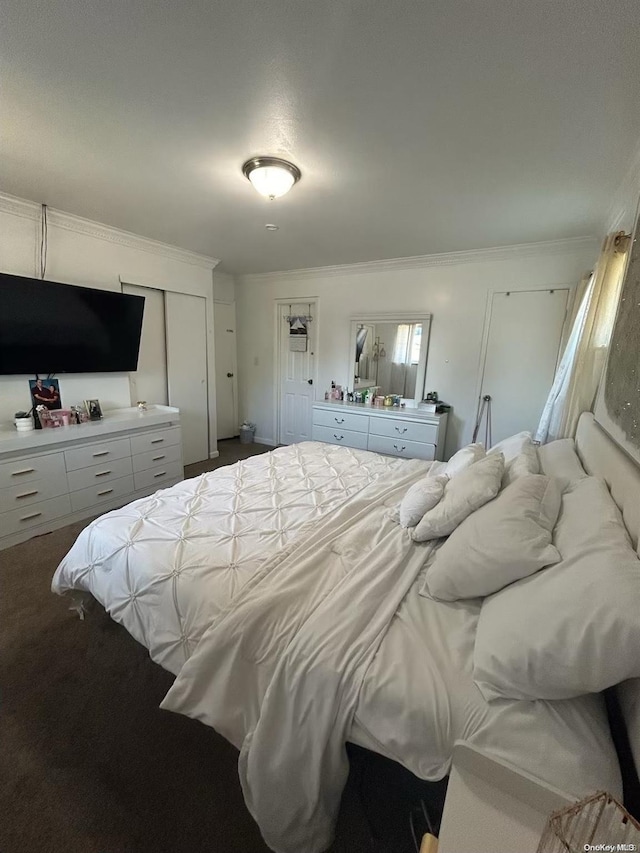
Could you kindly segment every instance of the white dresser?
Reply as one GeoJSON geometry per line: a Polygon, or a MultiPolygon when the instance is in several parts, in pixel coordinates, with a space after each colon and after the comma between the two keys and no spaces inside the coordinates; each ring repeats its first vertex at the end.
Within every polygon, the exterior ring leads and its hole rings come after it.
{"type": "Polygon", "coordinates": [[[81,519],[102,513],[181,481],[184,477],[179,410],[171,407],[155,406],[142,413],[136,408],[107,411],[102,421],[71,426],[20,433],[15,430],[0,430],[0,549],[4,548],[81,519]]]}
{"type": "Polygon", "coordinates": [[[440,460],[444,458],[447,418],[447,414],[428,414],[416,408],[381,408],[337,401],[324,401],[313,403],[313,425],[312,436],[314,440],[374,451],[382,454],[429,460],[440,460]]]}

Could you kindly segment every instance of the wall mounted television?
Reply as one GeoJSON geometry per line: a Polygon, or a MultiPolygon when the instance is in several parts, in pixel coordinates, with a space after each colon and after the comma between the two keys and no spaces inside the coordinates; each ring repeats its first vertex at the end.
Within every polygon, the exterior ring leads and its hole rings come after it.
{"type": "Polygon", "coordinates": [[[0,273],[0,371],[1,375],[118,372],[136,370],[138,358],[144,306],[144,297],[0,273]]]}

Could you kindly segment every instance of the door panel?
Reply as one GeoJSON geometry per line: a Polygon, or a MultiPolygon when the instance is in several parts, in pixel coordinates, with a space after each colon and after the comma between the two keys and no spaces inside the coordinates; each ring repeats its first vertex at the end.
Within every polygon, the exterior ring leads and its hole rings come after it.
{"type": "Polygon", "coordinates": [[[139,355],[137,371],[130,373],[131,401],[133,405],[139,400],[164,405],[168,404],[166,357],[164,292],[156,289],[123,283],[122,289],[123,293],[145,297],[145,302],[139,355]]]}
{"type": "MultiPolygon", "coordinates": [[[[491,395],[492,439],[494,444],[511,435],[524,430],[535,431],[554,377],[569,291],[564,289],[493,293],[481,395],[491,395]]],[[[483,420],[478,439],[484,441],[486,420],[483,420]]]]}
{"type": "Polygon", "coordinates": [[[169,404],[180,408],[182,433],[184,465],[209,459],[208,423],[207,347],[206,334],[206,300],[201,297],[166,291],[165,298],[168,392],[169,404]]]}
{"type": "Polygon", "coordinates": [[[217,433],[218,439],[225,439],[239,435],[238,410],[237,376],[236,323],[236,312],[235,303],[214,303],[214,311],[216,382],[216,399],[217,433]]]}
{"type": "Polygon", "coordinates": [[[315,379],[316,354],[315,350],[317,321],[316,317],[317,307],[315,302],[304,301],[300,303],[278,305],[279,316],[280,358],[280,415],[279,444],[289,444],[311,440],[312,426],[312,403],[315,397],[314,383],[315,379]],[[290,314],[295,315],[311,315],[312,321],[307,324],[307,348],[305,352],[291,351],[289,339],[289,324],[284,315],[290,314]]]}

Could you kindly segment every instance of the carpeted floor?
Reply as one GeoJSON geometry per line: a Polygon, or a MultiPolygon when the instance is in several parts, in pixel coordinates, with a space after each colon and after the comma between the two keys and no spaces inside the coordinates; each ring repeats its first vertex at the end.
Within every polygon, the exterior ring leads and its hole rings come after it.
{"type": "MultiPolygon", "coordinates": [[[[157,706],[173,681],[127,633],[98,608],[83,622],[67,609],[68,603],[50,593],[50,582],[56,566],[87,522],[81,522],[0,552],[0,853],[223,853],[262,853],[267,850],[243,802],[236,770],[237,751],[212,730],[192,720],[160,710],[157,706]]],[[[352,781],[345,791],[334,853],[370,853],[373,848],[352,781]]],[[[214,467],[269,448],[224,443],[220,458],[204,464],[214,467]]]]}

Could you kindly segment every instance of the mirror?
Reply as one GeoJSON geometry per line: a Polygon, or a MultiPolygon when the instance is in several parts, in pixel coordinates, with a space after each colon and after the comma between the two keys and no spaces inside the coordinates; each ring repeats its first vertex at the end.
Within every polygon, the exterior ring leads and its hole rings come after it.
{"type": "Polygon", "coordinates": [[[350,390],[359,391],[376,386],[380,395],[399,395],[409,403],[416,403],[423,399],[431,314],[407,314],[402,316],[392,315],[364,315],[352,318],[349,355],[349,374],[352,378],[350,390]]]}

